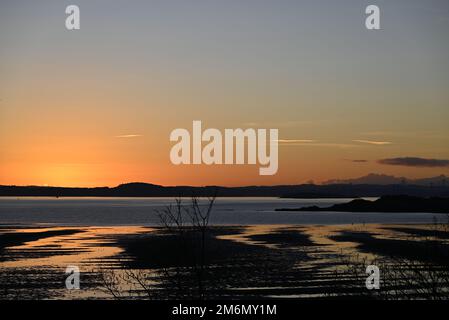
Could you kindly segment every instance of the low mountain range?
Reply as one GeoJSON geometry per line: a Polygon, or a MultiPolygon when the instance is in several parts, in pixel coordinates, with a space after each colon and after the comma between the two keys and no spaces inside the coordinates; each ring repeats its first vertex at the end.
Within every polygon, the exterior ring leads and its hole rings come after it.
{"type": "Polygon", "coordinates": [[[345,179],[341,180],[337,179],[326,181],[322,183],[326,185],[335,184],[362,184],[381,185],[404,184],[412,185],[429,186],[449,186],[449,177],[442,175],[437,176],[428,178],[416,179],[411,179],[403,177],[398,177],[389,175],[372,173],[358,178],[350,179],[345,179]]]}
{"type": "Polygon", "coordinates": [[[432,178],[415,180],[382,175],[371,174],[357,179],[347,180],[333,180],[321,185],[309,184],[287,185],[230,187],[218,186],[165,186],[139,182],[122,184],[115,187],[95,187],[91,188],[73,187],[22,186],[10,186],[0,185],[0,196],[37,196],[60,197],[71,197],[75,196],[83,197],[169,197],[212,196],[216,195],[220,197],[271,197],[294,198],[345,198],[368,197],[378,197],[386,195],[403,195],[423,197],[449,197],[449,186],[446,182],[447,177],[443,175],[432,178]]]}

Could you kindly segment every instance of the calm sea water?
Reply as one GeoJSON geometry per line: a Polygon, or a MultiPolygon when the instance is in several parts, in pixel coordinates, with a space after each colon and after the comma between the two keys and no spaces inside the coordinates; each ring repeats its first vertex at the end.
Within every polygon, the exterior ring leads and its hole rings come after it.
{"type": "MultiPolygon", "coordinates": [[[[166,206],[174,203],[174,199],[170,198],[80,198],[14,197],[0,197],[0,224],[33,224],[37,223],[61,225],[84,225],[88,226],[115,225],[159,225],[157,211],[162,209],[166,206]]],[[[211,224],[253,225],[262,224],[320,224],[324,225],[362,223],[431,223],[435,217],[443,220],[444,216],[428,213],[350,213],[328,212],[276,212],[275,208],[291,208],[314,205],[323,206],[329,206],[333,204],[347,202],[352,199],[297,199],[261,198],[247,198],[217,198],[211,217],[211,224]]],[[[189,204],[189,199],[184,199],[185,204],[189,204]]]]}

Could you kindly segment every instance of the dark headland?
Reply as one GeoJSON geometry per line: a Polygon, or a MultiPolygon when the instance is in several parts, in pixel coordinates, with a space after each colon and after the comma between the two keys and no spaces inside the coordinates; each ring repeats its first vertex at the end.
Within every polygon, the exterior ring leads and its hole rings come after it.
{"type": "Polygon", "coordinates": [[[276,211],[324,211],[347,212],[417,212],[440,213],[449,213],[449,198],[432,197],[426,198],[403,195],[398,195],[396,196],[383,196],[374,201],[362,199],[356,199],[347,203],[337,204],[327,207],[323,207],[313,206],[297,208],[284,208],[276,209],[276,211]]]}

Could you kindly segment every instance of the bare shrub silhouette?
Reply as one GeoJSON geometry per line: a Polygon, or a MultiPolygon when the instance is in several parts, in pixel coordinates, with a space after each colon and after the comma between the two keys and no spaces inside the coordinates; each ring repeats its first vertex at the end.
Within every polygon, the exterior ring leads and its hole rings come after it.
{"type": "Polygon", "coordinates": [[[409,236],[406,241],[410,244],[403,256],[391,254],[381,255],[369,262],[365,256],[342,254],[340,263],[335,270],[335,285],[340,287],[341,296],[355,296],[366,298],[393,300],[423,299],[434,300],[449,300],[449,255],[447,243],[434,240],[441,236],[441,232],[447,233],[449,229],[449,218],[447,223],[438,223],[435,219],[433,225],[425,237],[409,236]],[[365,286],[365,281],[368,276],[365,272],[367,265],[377,265],[380,270],[380,290],[368,290],[365,286]]]}
{"type": "Polygon", "coordinates": [[[107,293],[116,299],[127,299],[138,298],[158,299],[162,297],[196,299],[204,299],[206,295],[206,288],[205,281],[207,269],[206,249],[210,217],[216,196],[208,197],[206,204],[201,204],[199,197],[192,197],[189,204],[184,204],[182,198],[176,198],[174,203],[157,212],[162,227],[158,232],[173,238],[177,247],[174,260],[167,265],[162,265],[158,268],[152,270],[127,268],[126,262],[120,263],[121,269],[103,269],[99,271],[101,283],[103,291],[107,293]],[[166,288],[165,291],[161,286],[166,288]]]}
{"type": "MultiPolygon", "coordinates": [[[[157,214],[165,229],[170,233],[179,236],[180,243],[186,251],[190,255],[191,265],[186,267],[175,266],[174,268],[163,268],[166,279],[174,280],[176,286],[180,292],[186,291],[181,280],[182,276],[186,271],[193,274],[197,280],[197,298],[203,299],[205,295],[205,284],[204,286],[206,267],[206,241],[209,224],[210,216],[216,197],[208,198],[208,203],[203,208],[200,204],[198,197],[192,197],[190,206],[182,205],[182,198],[176,198],[174,206],[168,206],[157,214]]],[[[191,298],[196,296],[189,293],[191,298]]]]}
{"type": "Polygon", "coordinates": [[[117,270],[109,269],[102,269],[98,272],[100,275],[101,288],[103,292],[110,295],[115,299],[121,300],[122,299],[144,298],[151,299],[159,299],[158,291],[154,285],[156,280],[155,279],[156,275],[150,273],[146,270],[139,270],[123,268],[117,270]]]}

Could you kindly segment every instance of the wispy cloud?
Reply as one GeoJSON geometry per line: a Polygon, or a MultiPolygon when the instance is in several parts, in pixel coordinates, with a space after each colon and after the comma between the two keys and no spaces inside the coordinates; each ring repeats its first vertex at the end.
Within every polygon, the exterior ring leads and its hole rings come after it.
{"type": "Polygon", "coordinates": [[[361,159],[346,159],[346,161],[349,161],[355,163],[367,163],[368,161],[369,160],[361,159]]]}
{"type": "Polygon", "coordinates": [[[365,140],[351,140],[354,142],[366,144],[377,145],[388,145],[392,144],[392,142],[386,141],[381,141],[365,140]]]}
{"type": "Polygon", "coordinates": [[[316,142],[316,140],[306,139],[280,139],[279,138],[278,143],[290,144],[288,143],[311,143],[316,142]]]}
{"type": "MultiPolygon", "coordinates": [[[[407,136],[411,134],[411,132],[397,131],[366,131],[364,132],[360,132],[359,134],[367,137],[382,136],[407,136]]],[[[415,131],[414,131],[415,133],[417,132],[415,131]]]]}
{"type": "Polygon", "coordinates": [[[140,137],[143,135],[137,134],[129,134],[125,135],[120,135],[114,136],[117,138],[131,138],[140,137]]]}
{"type": "Polygon", "coordinates": [[[340,143],[326,142],[320,142],[316,140],[308,139],[280,139],[276,141],[278,141],[279,145],[290,146],[294,146],[315,147],[331,147],[344,148],[348,148],[357,147],[357,145],[353,144],[340,143]]]}
{"type": "Polygon", "coordinates": [[[252,127],[273,128],[291,128],[308,126],[312,125],[316,125],[317,122],[323,122],[323,120],[292,120],[290,121],[273,121],[251,122],[244,122],[241,124],[245,127],[252,127]]]}
{"type": "Polygon", "coordinates": [[[399,157],[397,158],[390,158],[378,160],[378,163],[382,164],[391,165],[403,166],[420,167],[449,167],[449,160],[443,159],[433,159],[414,157],[399,157]]]}

